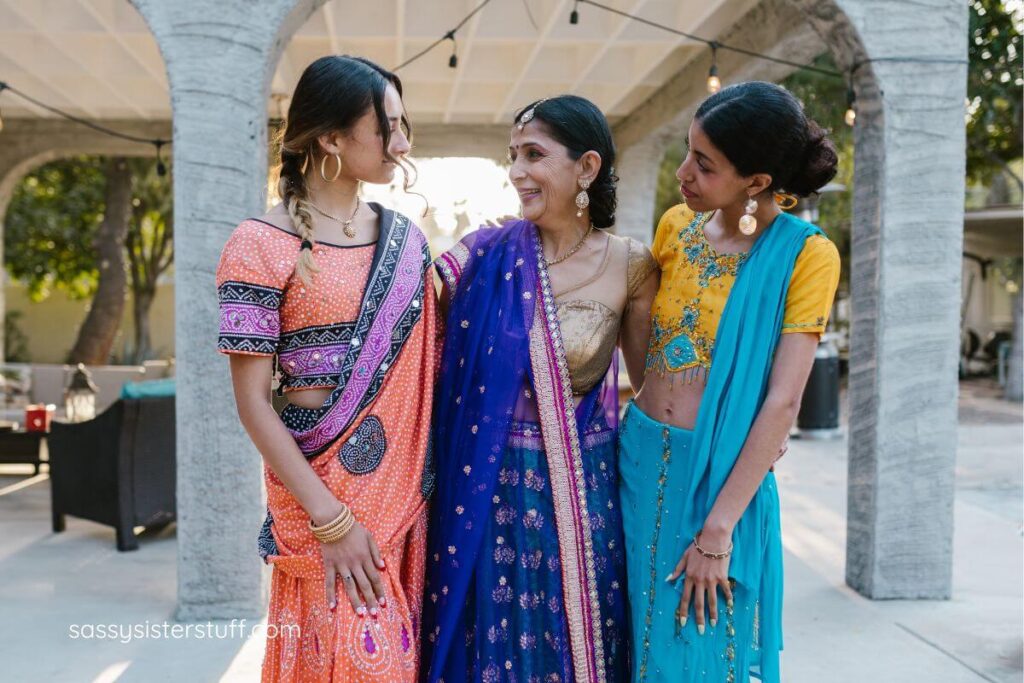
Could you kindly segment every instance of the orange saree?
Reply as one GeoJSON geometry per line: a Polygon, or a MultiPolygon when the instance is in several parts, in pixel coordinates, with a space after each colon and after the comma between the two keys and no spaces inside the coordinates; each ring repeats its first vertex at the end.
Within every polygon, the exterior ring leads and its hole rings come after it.
{"type": "Polygon", "coordinates": [[[345,598],[340,576],[336,578],[339,602],[335,610],[327,609],[320,544],[308,529],[309,516],[269,467],[265,467],[268,513],[259,541],[260,553],[273,569],[263,681],[411,682],[416,680],[426,532],[426,502],[434,483],[429,443],[432,394],[436,361],[436,305],[425,238],[406,217],[374,204],[382,225],[377,244],[352,247],[317,243],[314,255],[322,272],[307,286],[293,272],[300,245],[298,236],[257,220],[242,222],[225,247],[217,277],[221,314],[220,351],[276,355],[284,392],[316,387],[333,389],[321,408],[313,410],[289,404],[280,417],[319,476],[339,500],[345,502],[378,543],[386,567],[382,574],[388,601],[377,617],[358,617],[345,598]]]}

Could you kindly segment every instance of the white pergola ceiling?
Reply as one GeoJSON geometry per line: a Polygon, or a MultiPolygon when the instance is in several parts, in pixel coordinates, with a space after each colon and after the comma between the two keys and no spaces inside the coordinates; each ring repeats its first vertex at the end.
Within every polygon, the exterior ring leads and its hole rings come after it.
{"type": "MultiPolygon", "coordinates": [[[[629,114],[705,47],[588,5],[579,6],[580,24],[568,23],[573,0],[493,0],[457,33],[459,68],[449,69],[450,43],[446,43],[400,71],[406,90],[406,104],[417,123],[498,123],[510,120],[513,110],[539,97],[571,92],[593,99],[614,121],[629,114]]],[[[0,79],[47,103],[88,118],[162,120],[170,118],[166,73],[154,39],[136,10],[125,0],[0,0],[0,79]]],[[[391,68],[425,48],[472,10],[480,0],[330,0],[297,31],[282,57],[273,78],[272,92],[288,96],[306,64],[327,53],[363,55],[391,68]]],[[[684,31],[710,38],[717,37],[755,4],[758,0],[604,0],[608,5],[684,31]]],[[[52,115],[8,94],[0,95],[0,107],[5,117],[48,117],[52,115]]],[[[277,115],[278,104],[268,101],[268,114],[277,115]]]]}

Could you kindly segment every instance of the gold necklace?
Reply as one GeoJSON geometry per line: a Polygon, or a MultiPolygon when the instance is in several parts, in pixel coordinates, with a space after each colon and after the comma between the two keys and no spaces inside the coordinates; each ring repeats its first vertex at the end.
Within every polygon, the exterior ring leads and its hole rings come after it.
{"type": "Polygon", "coordinates": [[[356,205],[350,217],[346,220],[341,219],[331,215],[322,210],[311,201],[308,202],[312,208],[323,217],[330,219],[342,224],[344,234],[350,238],[354,238],[356,235],[355,229],[351,225],[360,206],[360,199],[357,197],[356,205]]]}
{"type": "Polygon", "coordinates": [[[594,225],[591,223],[589,228],[578,242],[566,253],[562,256],[550,261],[549,262],[545,256],[545,264],[549,267],[565,261],[577,252],[583,245],[591,233],[594,229],[594,225]]]}

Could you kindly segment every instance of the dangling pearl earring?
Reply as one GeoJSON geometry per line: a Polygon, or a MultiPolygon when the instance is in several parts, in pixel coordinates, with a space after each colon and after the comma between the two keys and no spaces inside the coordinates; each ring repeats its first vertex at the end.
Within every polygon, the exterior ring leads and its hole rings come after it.
{"type": "Polygon", "coordinates": [[[576,217],[581,218],[583,215],[583,209],[587,208],[590,202],[587,190],[592,182],[588,179],[579,179],[579,185],[582,189],[577,195],[575,199],[575,203],[577,207],[576,217]]]}
{"type": "Polygon", "coordinates": [[[757,201],[751,196],[744,205],[745,215],[741,217],[738,224],[740,232],[748,236],[754,234],[757,228],[757,221],[753,214],[757,211],[758,205],[757,201]]]}

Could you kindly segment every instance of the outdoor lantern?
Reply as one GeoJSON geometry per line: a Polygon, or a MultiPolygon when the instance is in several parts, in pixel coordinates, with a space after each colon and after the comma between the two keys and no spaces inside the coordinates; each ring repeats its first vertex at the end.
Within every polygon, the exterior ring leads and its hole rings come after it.
{"type": "Polygon", "coordinates": [[[96,397],[98,390],[84,364],[79,363],[65,391],[65,401],[66,417],[69,422],[82,422],[93,419],[96,415],[96,397]]]}

